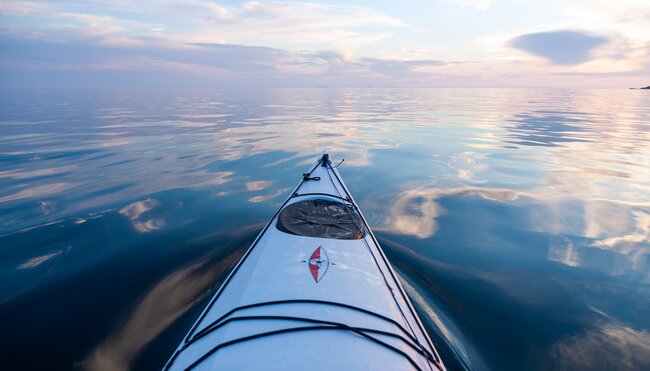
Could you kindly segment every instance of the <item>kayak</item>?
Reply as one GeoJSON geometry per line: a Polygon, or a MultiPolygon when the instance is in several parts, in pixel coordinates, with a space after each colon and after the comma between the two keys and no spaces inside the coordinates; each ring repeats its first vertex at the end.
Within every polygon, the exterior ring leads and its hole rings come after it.
{"type": "Polygon", "coordinates": [[[336,168],[332,164],[328,154],[323,154],[304,176],[298,185],[257,237],[206,307],[165,366],[167,370],[445,370],[443,363],[399,280],[336,168]]]}

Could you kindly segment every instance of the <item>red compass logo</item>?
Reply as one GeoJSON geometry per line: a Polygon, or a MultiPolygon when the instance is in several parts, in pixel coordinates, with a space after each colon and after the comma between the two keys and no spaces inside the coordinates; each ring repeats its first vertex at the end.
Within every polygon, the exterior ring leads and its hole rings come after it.
{"type": "Polygon", "coordinates": [[[308,262],[308,266],[312,276],[317,284],[320,281],[327,271],[329,267],[330,263],[327,255],[325,249],[319,246],[312,254],[308,262]]]}

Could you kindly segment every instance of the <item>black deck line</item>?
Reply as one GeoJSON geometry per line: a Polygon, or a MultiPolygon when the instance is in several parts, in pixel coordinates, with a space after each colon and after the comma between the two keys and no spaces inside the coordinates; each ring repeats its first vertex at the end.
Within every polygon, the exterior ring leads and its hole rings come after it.
{"type": "Polygon", "coordinates": [[[312,326],[291,328],[267,332],[240,338],[220,344],[208,351],[187,367],[186,370],[191,370],[220,349],[235,344],[242,342],[275,335],[296,332],[326,330],[347,330],[355,333],[365,338],[389,349],[401,355],[409,361],[418,371],[423,371],[414,360],[407,354],[401,350],[394,347],[380,340],[348,326],[344,325],[337,326],[312,326]]]}
{"type": "Polygon", "coordinates": [[[348,203],[352,204],[350,200],[336,195],[325,193],[314,192],[312,193],[304,193],[300,194],[296,192],[290,197],[290,199],[298,197],[307,196],[319,195],[320,196],[326,196],[334,198],[339,199],[348,203]]]}
{"type": "MultiPolygon", "coordinates": [[[[383,335],[401,340],[416,352],[419,354],[421,350],[412,342],[400,335],[392,332],[370,328],[353,326],[350,326],[343,323],[330,321],[321,320],[310,318],[290,316],[272,315],[255,315],[251,316],[232,317],[220,322],[210,329],[211,330],[200,337],[195,337],[192,341],[192,343],[199,340],[205,336],[232,322],[238,321],[257,320],[282,320],[306,322],[311,323],[327,325],[347,326],[358,331],[373,333],[383,335]]],[[[428,354],[428,358],[431,360],[432,356],[428,354]]]]}
{"type": "MultiPolygon", "coordinates": [[[[311,304],[330,305],[337,306],[361,312],[383,320],[392,324],[399,328],[409,339],[417,343],[417,339],[412,335],[400,324],[396,321],[390,318],[363,308],[361,308],[347,304],[335,302],[307,299],[294,299],[290,300],[282,300],[276,301],[255,303],[234,308],[223,315],[199,331],[190,339],[185,343],[181,350],[183,350],[193,343],[208,333],[214,331],[213,327],[218,327],[222,321],[237,311],[260,307],[263,306],[289,304],[311,304]]],[[[433,358],[432,354],[427,352],[427,358],[433,358]]]]}

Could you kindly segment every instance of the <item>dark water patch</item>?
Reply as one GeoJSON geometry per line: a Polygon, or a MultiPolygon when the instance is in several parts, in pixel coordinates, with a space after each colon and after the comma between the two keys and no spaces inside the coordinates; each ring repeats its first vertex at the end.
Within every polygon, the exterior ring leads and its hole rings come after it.
{"type": "Polygon", "coordinates": [[[131,369],[136,357],[150,341],[156,340],[160,346],[157,352],[141,362],[148,363],[151,368],[160,368],[177,344],[177,340],[185,334],[199,311],[241,256],[260,228],[256,225],[198,240],[160,239],[140,241],[135,247],[148,253],[135,254],[133,249],[118,252],[94,263],[88,262],[60,270],[49,270],[47,279],[40,277],[38,286],[17,296],[0,308],[0,315],[4,318],[23,317],[31,320],[3,324],[3,334],[14,340],[2,350],[2,357],[8,369],[69,369],[73,368],[94,369],[131,369]],[[35,351],[50,355],[46,357],[32,357],[35,351]],[[170,337],[156,339],[164,332],[170,337]]]}

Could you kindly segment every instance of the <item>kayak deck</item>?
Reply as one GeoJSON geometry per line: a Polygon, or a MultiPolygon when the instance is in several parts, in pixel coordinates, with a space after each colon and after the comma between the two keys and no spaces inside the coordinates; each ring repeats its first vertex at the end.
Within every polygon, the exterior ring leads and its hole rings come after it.
{"type": "Polygon", "coordinates": [[[307,174],[260,234],[208,305],[165,367],[172,370],[182,369],[275,370],[297,369],[394,370],[400,369],[445,370],[442,363],[396,276],[336,169],[332,166],[325,154],[307,174]]]}

